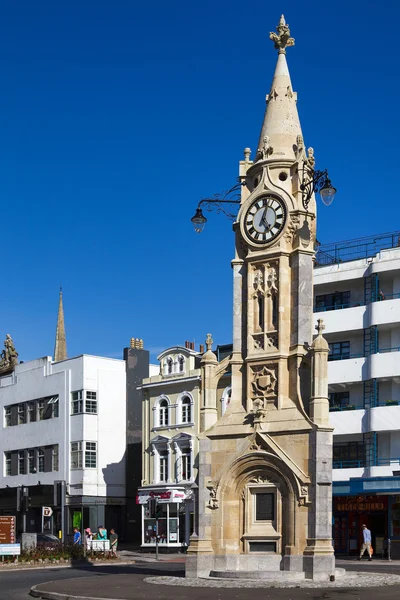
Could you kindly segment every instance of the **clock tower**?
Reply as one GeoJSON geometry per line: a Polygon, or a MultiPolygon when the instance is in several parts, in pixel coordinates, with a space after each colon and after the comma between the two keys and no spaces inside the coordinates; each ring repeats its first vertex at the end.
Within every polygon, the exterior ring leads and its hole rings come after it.
{"type": "Polygon", "coordinates": [[[232,263],[234,287],[233,312],[233,353],[219,364],[209,339],[202,360],[203,395],[201,413],[202,433],[199,460],[198,527],[192,537],[187,558],[187,576],[232,575],[276,577],[279,571],[289,578],[327,580],[335,573],[331,528],[332,430],[329,426],[327,371],[328,345],[324,338],[322,320],[317,324],[317,336],[313,342],[313,264],[315,251],[316,205],[314,196],[305,203],[301,186],[314,168],[313,148],[306,151],[297,110],[297,96],[293,89],[286,59],[286,49],[295,44],[283,15],[275,32],[270,34],[278,56],[254,161],[250,161],[250,150],[246,147],[238,172],[243,185],[240,210],[234,225],[236,250],[232,263]],[[218,379],[231,372],[232,386],[230,403],[222,417],[217,404],[218,379]]]}

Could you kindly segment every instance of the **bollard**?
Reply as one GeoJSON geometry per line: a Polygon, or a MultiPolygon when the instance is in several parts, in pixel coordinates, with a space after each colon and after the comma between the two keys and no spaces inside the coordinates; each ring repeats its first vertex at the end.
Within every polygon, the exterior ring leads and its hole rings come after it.
{"type": "Polygon", "coordinates": [[[388,538],[388,561],[391,561],[391,540],[392,539],[388,538]]]}

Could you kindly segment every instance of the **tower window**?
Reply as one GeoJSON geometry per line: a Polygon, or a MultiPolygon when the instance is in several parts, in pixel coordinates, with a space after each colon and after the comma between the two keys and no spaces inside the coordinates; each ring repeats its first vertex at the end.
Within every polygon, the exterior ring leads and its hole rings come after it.
{"type": "Polygon", "coordinates": [[[275,494],[272,492],[264,492],[260,493],[255,493],[255,521],[273,521],[275,517],[275,494]]]}

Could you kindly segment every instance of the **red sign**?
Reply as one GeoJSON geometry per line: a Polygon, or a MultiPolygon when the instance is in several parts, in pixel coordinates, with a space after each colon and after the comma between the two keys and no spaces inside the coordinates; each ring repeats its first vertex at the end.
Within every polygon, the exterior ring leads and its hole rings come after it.
{"type": "Polygon", "coordinates": [[[164,490],[162,491],[140,491],[136,498],[136,504],[146,504],[150,498],[156,498],[160,504],[164,503],[177,502],[179,503],[185,500],[186,496],[184,491],[178,490],[164,490]]]}
{"type": "Polygon", "coordinates": [[[16,518],[13,516],[0,516],[0,544],[15,544],[15,538],[16,518]]]}

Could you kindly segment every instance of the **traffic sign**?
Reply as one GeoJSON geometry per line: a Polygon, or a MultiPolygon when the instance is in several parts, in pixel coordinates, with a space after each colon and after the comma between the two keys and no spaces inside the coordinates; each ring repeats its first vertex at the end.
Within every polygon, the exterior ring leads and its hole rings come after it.
{"type": "Polygon", "coordinates": [[[15,516],[0,516],[0,544],[15,544],[15,516]]]}
{"type": "Polygon", "coordinates": [[[42,511],[43,517],[51,517],[53,514],[53,509],[50,507],[42,507],[42,511]]]}

